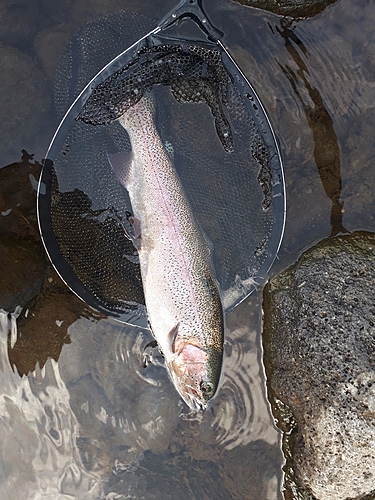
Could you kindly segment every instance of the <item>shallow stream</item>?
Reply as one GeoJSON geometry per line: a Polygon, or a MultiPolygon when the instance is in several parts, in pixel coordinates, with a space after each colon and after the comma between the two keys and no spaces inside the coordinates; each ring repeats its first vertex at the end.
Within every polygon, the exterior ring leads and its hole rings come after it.
{"type": "MultiPolygon", "coordinates": [[[[152,352],[155,361],[144,369],[142,352],[151,339],[148,332],[127,327],[92,312],[64,286],[47,262],[39,240],[35,216],[35,187],[41,162],[58,121],[53,104],[53,80],[59,57],[70,36],[89,21],[121,9],[136,11],[158,20],[175,4],[170,0],[63,0],[57,8],[45,0],[7,0],[2,3],[0,21],[1,114],[0,225],[0,343],[0,498],[15,499],[175,499],[281,499],[283,458],[280,447],[280,435],[274,423],[267,400],[261,346],[262,312],[262,290],[255,292],[228,316],[222,386],[210,409],[203,414],[194,414],[181,402],[167,375],[156,350],[152,352]]],[[[374,33],[375,5],[372,1],[339,0],[314,17],[296,21],[224,0],[218,0],[205,8],[213,24],[225,32],[225,43],[257,91],[275,129],[284,162],[287,196],[287,225],[279,257],[271,271],[272,276],[294,262],[302,251],[325,237],[355,230],[375,231],[375,141],[375,38],[374,33]]]]}

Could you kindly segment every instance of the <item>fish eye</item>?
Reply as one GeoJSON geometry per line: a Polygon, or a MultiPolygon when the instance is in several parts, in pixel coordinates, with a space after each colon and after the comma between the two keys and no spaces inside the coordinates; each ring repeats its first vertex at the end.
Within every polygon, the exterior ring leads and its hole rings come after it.
{"type": "Polygon", "coordinates": [[[212,383],[206,381],[202,381],[200,384],[200,388],[203,394],[203,395],[210,396],[212,393],[214,388],[212,383]]]}

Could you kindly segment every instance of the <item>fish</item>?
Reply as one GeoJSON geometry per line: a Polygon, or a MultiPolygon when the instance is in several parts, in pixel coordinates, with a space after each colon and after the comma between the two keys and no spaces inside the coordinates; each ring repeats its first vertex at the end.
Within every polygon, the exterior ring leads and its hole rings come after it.
{"type": "Polygon", "coordinates": [[[205,410],[217,391],[222,367],[224,334],[224,317],[219,288],[214,271],[211,248],[195,218],[170,155],[163,144],[154,123],[154,102],[150,92],[126,111],[118,120],[130,137],[131,153],[122,152],[108,156],[113,170],[119,181],[128,191],[132,209],[128,217],[132,230],[127,232],[138,252],[147,313],[152,333],[164,357],[166,367],[173,384],[184,401],[193,411],[205,410]]]}

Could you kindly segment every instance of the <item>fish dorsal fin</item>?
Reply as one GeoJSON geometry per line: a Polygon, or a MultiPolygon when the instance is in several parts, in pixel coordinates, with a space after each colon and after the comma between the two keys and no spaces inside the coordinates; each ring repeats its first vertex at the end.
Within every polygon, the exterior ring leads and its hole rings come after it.
{"type": "Polygon", "coordinates": [[[128,184],[129,178],[129,173],[131,165],[133,160],[133,156],[132,151],[123,151],[113,154],[107,154],[108,160],[115,175],[118,181],[126,188],[128,184]]]}

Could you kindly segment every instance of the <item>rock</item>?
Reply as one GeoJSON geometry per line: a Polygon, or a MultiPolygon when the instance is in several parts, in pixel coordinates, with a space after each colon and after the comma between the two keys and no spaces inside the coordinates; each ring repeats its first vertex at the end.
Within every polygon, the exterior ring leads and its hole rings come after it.
{"type": "MultiPolygon", "coordinates": [[[[8,354],[10,364],[16,368],[18,373],[22,376],[34,371],[38,365],[42,369],[49,358],[58,360],[63,346],[71,342],[68,332],[68,327],[88,310],[85,304],[76,297],[59,278],[51,265],[47,265],[42,284],[42,291],[25,305],[17,321],[18,329],[18,337],[13,348],[9,349],[8,354]]],[[[22,280],[18,280],[17,285],[22,286],[22,280]]],[[[23,264],[29,261],[22,260],[23,264]]]]}
{"type": "Polygon", "coordinates": [[[7,267],[5,273],[3,266],[0,281],[1,290],[0,293],[0,309],[12,311],[19,305],[25,305],[29,300],[40,292],[43,283],[44,259],[43,251],[40,245],[33,243],[18,240],[15,238],[0,235],[0,264],[7,267]]]}
{"type": "Polygon", "coordinates": [[[283,448],[287,460],[286,489],[291,495],[297,486],[300,495],[286,498],[315,498],[321,500],[341,500],[361,497],[375,491],[375,358],[375,234],[355,233],[326,240],[304,253],[298,262],[273,279],[266,287],[264,293],[264,354],[269,392],[274,414],[280,428],[284,431],[283,448]]]}
{"type": "Polygon", "coordinates": [[[23,151],[22,160],[0,169],[0,267],[2,271],[0,275],[0,310],[22,312],[18,319],[19,336],[8,353],[10,364],[15,366],[20,375],[26,374],[35,370],[37,363],[42,368],[49,357],[58,360],[63,344],[71,342],[67,331],[68,326],[81,316],[86,307],[66,286],[58,277],[47,260],[39,234],[36,216],[36,187],[42,165],[33,161],[33,156],[23,151]]]}
{"type": "Polygon", "coordinates": [[[34,47],[44,72],[50,81],[54,83],[56,69],[58,65],[60,57],[71,36],[73,35],[76,29],[74,24],[63,23],[39,32],[34,41],[34,47]]]}
{"type": "Polygon", "coordinates": [[[312,17],[325,9],[329,5],[337,0],[266,0],[268,1],[260,0],[233,0],[248,6],[267,10],[276,14],[298,18],[312,17]]]}
{"type": "Polygon", "coordinates": [[[2,271],[0,278],[0,308],[11,312],[18,306],[22,307],[41,291],[46,260],[39,236],[36,218],[36,195],[35,188],[41,167],[38,162],[32,163],[32,157],[24,151],[22,161],[7,166],[0,170],[0,260],[2,271]]]}
{"type": "Polygon", "coordinates": [[[34,61],[16,48],[0,46],[0,70],[2,77],[0,83],[0,114],[2,118],[0,128],[0,134],[2,141],[1,154],[2,166],[18,157],[22,148],[35,152],[35,145],[39,142],[42,132],[48,127],[51,98],[42,72],[34,61]]]}
{"type": "Polygon", "coordinates": [[[123,495],[125,484],[127,498],[146,498],[150,500],[185,498],[191,499],[196,498],[203,500],[245,500],[260,499],[265,500],[277,498],[276,493],[278,486],[272,461],[275,457],[275,448],[270,449],[261,442],[255,442],[245,447],[239,447],[222,455],[222,461],[220,465],[212,462],[209,458],[197,460],[180,450],[179,454],[173,456],[169,451],[162,453],[145,452],[140,468],[134,473],[118,471],[111,482],[113,490],[123,495]],[[250,481],[249,477],[249,469],[253,470],[250,481]],[[275,478],[275,482],[269,481],[270,477],[275,478]]]}
{"type": "Polygon", "coordinates": [[[2,0],[0,4],[0,41],[1,43],[22,49],[28,49],[37,31],[37,23],[39,14],[36,0],[2,0]]]}
{"type": "Polygon", "coordinates": [[[33,160],[33,155],[30,155],[23,149],[21,161],[10,164],[0,170],[0,234],[40,243],[40,239],[36,215],[36,188],[42,165],[38,162],[33,160]]]}
{"type": "MultiPolygon", "coordinates": [[[[71,10],[72,15],[71,16],[72,21],[79,19],[81,27],[86,22],[103,17],[111,13],[123,11],[137,12],[146,16],[151,19],[155,19],[155,27],[160,19],[162,13],[167,13],[168,9],[172,9],[174,5],[173,1],[168,1],[166,6],[164,1],[162,5],[152,0],[145,0],[141,2],[138,0],[113,0],[111,3],[106,0],[74,0],[71,10]]],[[[140,33],[140,37],[144,35],[145,33],[140,33]]]]}
{"type": "Polygon", "coordinates": [[[69,10],[71,6],[72,0],[61,0],[58,2],[50,2],[50,0],[38,0],[39,6],[40,6],[40,10],[44,15],[49,17],[51,21],[62,22],[66,20],[66,15],[69,10]]]}

